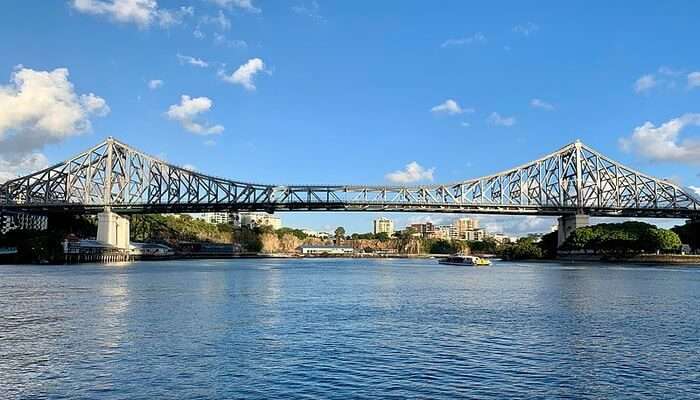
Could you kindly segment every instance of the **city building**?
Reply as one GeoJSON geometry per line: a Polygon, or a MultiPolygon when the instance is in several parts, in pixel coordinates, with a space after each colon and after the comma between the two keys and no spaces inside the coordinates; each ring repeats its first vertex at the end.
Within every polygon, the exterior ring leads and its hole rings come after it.
{"type": "Polygon", "coordinates": [[[233,219],[233,214],[226,212],[210,212],[206,213],[197,213],[189,214],[193,219],[200,220],[213,224],[230,224],[233,219]]]}
{"type": "Polygon", "coordinates": [[[269,226],[274,230],[280,229],[282,225],[281,219],[275,215],[264,212],[240,212],[237,216],[237,224],[242,227],[254,228],[255,227],[269,226]]]}
{"type": "Polygon", "coordinates": [[[468,230],[463,233],[463,236],[459,236],[461,240],[474,241],[481,241],[485,239],[486,237],[486,232],[482,229],[475,229],[471,230],[468,230]]]}
{"type": "Polygon", "coordinates": [[[298,247],[302,254],[307,255],[350,255],[354,253],[354,250],[352,246],[337,245],[325,244],[310,244],[298,247]]]}
{"type": "Polygon", "coordinates": [[[392,220],[382,217],[373,221],[373,228],[374,234],[385,233],[389,236],[394,235],[394,224],[392,220]]]}
{"type": "Polygon", "coordinates": [[[302,232],[308,236],[311,237],[323,239],[327,239],[331,236],[330,233],[326,232],[320,232],[308,229],[303,229],[302,232]]]}
{"type": "Polygon", "coordinates": [[[467,231],[479,229],[479,221],[472,218],[468,218],[460,218],[455,220],[454,224],[458,232],[462,233],[467,231]]]}
{"type": "Polygon", "coordinates": [[[509,243],[513,241],[515,241],[510,237],[501,233],[495,233],[489,236],[489,237],[493,239],[496,243],[501,244],[509,243]]]}
{"type": "Polygon", "coordinates": [[[427,238],[434,234],[435,230],[435,226],[430,221],[425,223],[419,223],[411,224],[410,227],[419,237],[423,238],[427,238]]]}

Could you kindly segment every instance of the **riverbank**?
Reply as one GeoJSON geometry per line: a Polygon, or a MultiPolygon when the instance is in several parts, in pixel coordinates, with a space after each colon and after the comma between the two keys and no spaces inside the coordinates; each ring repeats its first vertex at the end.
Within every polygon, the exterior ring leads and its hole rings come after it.
{"type": "Polygon", "coordinates": [[[667,255],[661,254],[642,254],[631,257],[614,257],[602,255],[586,254],[573,254],[569,255],[559,255],[555,261],[558,262],[590,262],[594,263],[599,262],[606,262],[637,264],[648,264],[679,265],[700,266],[700,255],[677,255],[671,254],[667,255]]]}

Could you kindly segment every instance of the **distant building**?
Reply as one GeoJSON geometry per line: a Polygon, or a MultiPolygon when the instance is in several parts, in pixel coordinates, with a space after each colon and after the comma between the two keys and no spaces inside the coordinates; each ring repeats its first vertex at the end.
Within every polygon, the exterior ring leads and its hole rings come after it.
{"type": "Polygon", "coordinates": [[[469,218],[458,218],[454,223],[455,228],[460,234],[467,231],[479,229],[479,221],[475,219],[469,218]]]}
{"type": "Polygon", "coordinates": [[[419,237],[423,238],[427,238],[434,234],[435,230],[435,226],[430,221],[425,223],[419,223],[411,224],[409,227],[417,233],[419,237]]]}
{"type": "Polygon", "coordinates": [[[466,230],[460,238],[460,239],[470,241],[481,241],[485,239],[486,237],[486,232],[482,229],[475,229],[471,230],[466,230]]]}
{"type": "Polygon", "coordinates": [[[275,230],[280,229],[282,225],[281,219],[275,215],[264,212],[242,212],[238,214],[238,224],[242,227],[252,228],[257,227],[268,226],[275,230]]]}
{"type": "Polygon", "coordinates": [[[190,214],[193,219],[201,220],[213,224],[230,224],[233,220],[233,214],[226,212],[210,212],[206,213],[196,213],[190,214]]]}
{"type": "Polygon", "coordinates": [[[298,247],[302,254],[307,255],[350,255],[354,253],[354,250],[352,246],[335,245],[325,244],[310,244],[298,247]]]}
{"type": "Polygon", "coordinates": [[[326,232],[320,232],[308,229],[305,229],[301,231],[308,236],[311,237],[323,239],[327,239],[331,236],[330,233],[326,232]]]}
{"type": "Polygon", "coordinates": [[[159,256],[163,257],[167,256],[171,256],[175,254],[174,250],[168,246],[162,244],[152,243],[148,243],[130,242],[130,254],[133,256],[159,256]]]}
{"type": "Polygon", "coordinates": [[[373,226],[374,234],[385,233],[390,236],[394,234],[394,224],[392,220],[383,217],[373,221],[373,226]]]}
{"type": "Polygon", "coordinates": [[[510,237],[501,233],[495,233],[490,236],[496,243],[501,244],[509,243],[513,240],[510,237]]]}

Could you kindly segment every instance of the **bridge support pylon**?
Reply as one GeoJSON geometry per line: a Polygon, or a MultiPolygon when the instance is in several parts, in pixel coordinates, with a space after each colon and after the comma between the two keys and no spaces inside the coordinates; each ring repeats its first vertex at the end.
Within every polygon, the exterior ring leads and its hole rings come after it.
{"type": "Polygon", "coordinates": [[[121,249],[129,249],[130,241],[130,223],[128,219],[118,215],[107,208],[103,212],[98,214],[98,221],[97,240],[103,243],[111,245],[121,249]]]}
{"type": "Polygon", "coordinates": [[[589,225],[589,216],[584,214],[572,214],[570,215],[564,215],[558,219],[559,224],[558,229],[558,240],[557,244],[559,248],[563,243],[564,243],[571,233],[577,228],[587,226],[589,225]]]}

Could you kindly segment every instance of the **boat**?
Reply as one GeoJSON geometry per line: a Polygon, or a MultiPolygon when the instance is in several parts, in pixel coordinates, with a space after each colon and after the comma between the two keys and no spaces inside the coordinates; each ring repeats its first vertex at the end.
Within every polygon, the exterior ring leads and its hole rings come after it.
{"type": "Polygon", "coordinates": [[[439,264],[450,265],[460,265],[481,267],[482,266],[490,266],[492,262],[487,259],[474,256],[458,255],[454,255],[439,260],[439,264]]]}

